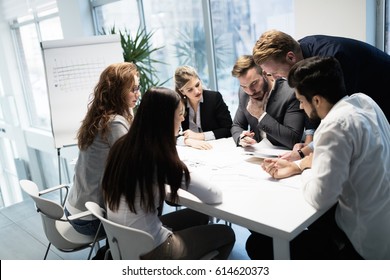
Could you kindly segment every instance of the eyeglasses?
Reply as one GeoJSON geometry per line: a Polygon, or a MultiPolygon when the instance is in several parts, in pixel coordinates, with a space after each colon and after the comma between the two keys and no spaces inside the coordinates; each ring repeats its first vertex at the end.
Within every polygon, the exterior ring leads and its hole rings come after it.
{"type": "Polygon", "coordinates": [[[138,93],[141,89],[140,85],[136,86],[134,86],[132,90],[133,93],[138,93]]]}
{"type": "Polygon", "coordinates": [[[245,90],[245,89],[249,88],[252,89],[256,86],[260,79],[261,78],[257,78],[248,85],[240,85],[241,88],[245,90]]]}

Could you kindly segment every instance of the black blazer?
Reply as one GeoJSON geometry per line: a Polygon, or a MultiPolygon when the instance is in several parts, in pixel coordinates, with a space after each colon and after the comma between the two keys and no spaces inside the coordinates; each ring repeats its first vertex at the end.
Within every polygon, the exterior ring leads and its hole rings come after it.
{"type": "MultiPolygon", "coordinates": [[[[203,90],[203,102],[200,103],[200,116],[201,124],[203,132],[213,131],[216,139],[230,137],[231,133],[230,131],[232,124],[232,119],[228,107],[224,101],[222,96],[219,92],[207,90],[203,90]]],[[[185,119],[182,123],[182,127],[183,131],[189,129],[189,108],[186,107],[186,115],[185,119]]]]}
{"type": "Polygon", "coordinates": [[[304,58],[316,56],[328,56],[335,57],[340,63],[343,71],[347,94],[349,95],[360,92],[364,93],[374,99],[384,112],[388,120],[390,115],[390,107],[386,101],[390,92],[385,85],[390,77],[390,55],[367,43],[349,38],[321,35],[311,35],[298,40],[300,44],[304,58]]]}

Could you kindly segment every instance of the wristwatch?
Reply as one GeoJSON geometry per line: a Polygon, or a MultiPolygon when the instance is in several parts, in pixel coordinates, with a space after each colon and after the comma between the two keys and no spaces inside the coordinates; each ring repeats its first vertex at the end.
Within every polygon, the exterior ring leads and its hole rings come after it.
{"type": "Polygon", "coordinates": [[[297,150],[297,151],[302,159],[305,157],[305,156],[301,149],[297,150]]]}

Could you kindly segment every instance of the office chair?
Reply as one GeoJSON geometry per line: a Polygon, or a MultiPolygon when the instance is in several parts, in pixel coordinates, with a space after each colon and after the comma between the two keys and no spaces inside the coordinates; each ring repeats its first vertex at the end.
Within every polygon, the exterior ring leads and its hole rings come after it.
{"type": "Polygon", "coordinates": [[[63,185],[56,186],[39,192],[38,186],[33,182],[29,180],[20,180],[19,182],[22,189],[25,192],[34,200],[37,212],[40,213],[45,234],[49,242],[44,258],[45,261],[52,243],[60,252],[73,252],[85,249],[90,248],[88,258],[89,260],[96,244],[99,249],[99,240],[105,238],[105,236],[99,236],[100,226],[96,236],[89,236],[78,233],[68,221],[72,219],[76,219],[90,215],[92,214],[88,211],[83,212],[79,214],[70,216],[66,218],[63,206],[67,198],[69,186],[63,185]],[[49,199],[41,197],[54,191],[61,191],[66,190],[65,198],[61,204],[49,199]]]}
{"type": "Polygon", "coordinates": [[[153,236],[146,232],[136,229],[118,224],[105,218],[105,212],[96,202],[86,202],[85,206],[89,211],[101,221],[105,230],[110,248],[106,253],[106,258],[109,251],[114,260],[135,260],[140,259],[140,256],[150,251],[154,248],[154,240],[153,236]]]}
{"type": "MultiPolygon", "coordinates": [[[[105,218],[105,212],[96,202],[86,202],[85,206],[91,213],[101,220],[106,233],[110,248],[106,253],[106,257],[108,256],[108,252],[110,252],[114,260],[124,260],[122,259],[131,260],[140,259],[140,256],[150,251],[154,248],[154,239],[152,235],[144,231],[118,224],[114,222],[110,221],[105,218]]],[[[205,255],[200,259],[211,259],[218,255],[218,251],[215,250],[205,255]]]]}

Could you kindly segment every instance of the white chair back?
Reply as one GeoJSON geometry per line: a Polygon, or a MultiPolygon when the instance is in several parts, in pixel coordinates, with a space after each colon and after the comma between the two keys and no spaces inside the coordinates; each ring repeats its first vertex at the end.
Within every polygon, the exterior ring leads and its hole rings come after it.
{"type": "MultiPolygon", "coordinates": [[[[62,205],[52,200],[42,197],[38,187],[35,183],[29,180],[20,180],[20,185],[23,191],[25,192],[34,200],[36,209],[39,213],[41,217],[44,231],[45,234],[50,243],[49,243],[44,259],[46,259],[51,243],[59,250],[65,252],[70,252],[80,250],[89,247],[94,246],[94,240],[95,236],[84,235],[77,232],[64,216],[64,209],[62,205]]],[[[54,190],[59,190],[62,186],[54,188],[54,190]]],[[[48,194],[48,191],[44,192],[48,194]]]]}
{"type": "Polygon", "coordinates": [[[153,236],[148,233],[144,231],[121,225],[114,222],[108,220],[105,216],[105,211],[97,204],[93,202],[86,202],[86,208],[101,221],[105,230],[107,238],[109,243],[111,255],[114,260],[133,260],[140,259],[140,256],[150,251],[154,248],[154,241],[153,236]]]}

